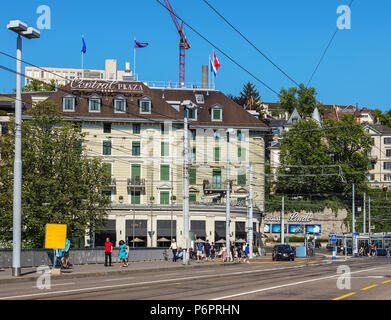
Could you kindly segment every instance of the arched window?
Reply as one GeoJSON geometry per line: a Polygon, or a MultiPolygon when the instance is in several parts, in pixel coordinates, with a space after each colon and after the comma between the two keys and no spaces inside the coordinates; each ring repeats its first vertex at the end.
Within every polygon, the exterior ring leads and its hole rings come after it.
{"type": "Polygon", "coordinates": [[[100,112],[101,110],[101,98],[100,96],[96,94],[93,94],[88,97],[89,107],[89,112],[100,112]]]}
{"type": "Polygon", "coordinates": [[[70,94],[65,94],[63,97],[63,111],[66,112],[74,112],[75,110],[75,104],[76,98],[74,95],[70,94]]]}
{"type": "Polygon", "coordinates": [[[114,109],[115,113],[125,113],[126,111],[126,98],[122,95],[116,95],[114,99],[114,109]]]}
{"type": "Polygon", "coordinates": [[[147,96],[144,96],[139,99],[139,112],[143,114],[149,114],[151,113],[151,109],[152,103],[151,98],[147,96]]]}

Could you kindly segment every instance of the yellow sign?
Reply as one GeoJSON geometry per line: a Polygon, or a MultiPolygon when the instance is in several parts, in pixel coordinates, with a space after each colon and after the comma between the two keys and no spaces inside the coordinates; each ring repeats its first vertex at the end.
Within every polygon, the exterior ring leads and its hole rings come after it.
{"type": "Polygon", "coordinates": [[[46,224],[45,241],[45,248],[48,249],[65,249],[66,241],[66,237],[67,225],[65,224],[46,224]]]}

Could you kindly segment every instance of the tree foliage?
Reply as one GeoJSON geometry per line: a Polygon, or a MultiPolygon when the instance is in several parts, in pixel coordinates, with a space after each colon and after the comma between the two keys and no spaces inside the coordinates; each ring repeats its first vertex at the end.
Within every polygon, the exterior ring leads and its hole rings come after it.
{"type": "Polygon", "coordinates": [[[57,85],[57,88],[61,88],[64,86],[60,84],[59,84],[53,79],[48,83],[46,83],[46,82],[34,79],[35,80],[31,80],[23,89],[22,87],[22,91],[27,92],[49,91],[55,91],[57,85]]]}
{"type": "MultiPolygon", "coordinates": [[[[66,223],[68,236],[83,237],[87,229],[94,231],[100,228],[105,220],[110,202],[109,197],[103,195],[103,191],[107,184],[107,175],[100,160],[86,157],[84,150],[85,134],[81,132],[80,127],[67,121],[63,120],[50,101],[39,102],[36,107],[31,109],[31,119],[23,121],[22,156],[22,238],[25,246],[34,247],[43,247],[45,228],[46,223],[66,223]]],[[[14,159],[14,131],[10,127],[9,134],[0,136],[0,148],[1,152],[0,169],[0,240],[3,242],[12,240],[13,163],[14,159]]]]}
{"type": "Polygon", "coordinates": [[[279,95],[281,106],[286,111],[290,114],[294,111],[295,107],[299,113],[302,117],[311,116],[312,113],[317,105],[316,96],[316,92],[315,88],[310,87],[310,88],[305,87],[304,84],[300,84],[299,88],[295,87],[292,87],[287,90],[282,88],[279,95]]]}
{"type": "Polygon", "coordinates": [[[324,120],[321,129],[318,123],[312,120],[302,120],[294,124],[290,130],[284,132],[282,136],[280,157],[281,167],[278,172],[277,193],[304,194],[327,192],[345,193],[351,192],[352,184],[355,184],[357,192],[363,192],[367,187],[365,181],[368,171],[369,155],[372,144],[370,137],[361,125],[357,123],[353,115],[346,115],[339,122],[331,119],[324,120]],[[341,167],[343,178],[337,175],[341,167]],[[340,167],[327,167],[331,165],[340,167]]]}

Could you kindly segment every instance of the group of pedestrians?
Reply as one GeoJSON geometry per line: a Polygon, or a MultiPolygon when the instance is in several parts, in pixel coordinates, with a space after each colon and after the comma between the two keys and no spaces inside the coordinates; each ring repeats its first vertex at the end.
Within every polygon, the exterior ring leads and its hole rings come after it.
{"type": "MultiPolygon", "coordinates": [[[[129,246],[122,240],[120,240],[119,245],[119,251],[118,256],[120,260],[120,267],[127,267],[129,262],[129,246]]],[[[105,267],[111,267],[112,265],[112,259],[113,245],[109,238],[106,238],[105,247],[105,267]]]]}
{"type": "Polygon", "coordinates": [[[359,255],[362,256],[377,256],[377,246],[374,244],[365,244],[360,246],[359,255]]]}

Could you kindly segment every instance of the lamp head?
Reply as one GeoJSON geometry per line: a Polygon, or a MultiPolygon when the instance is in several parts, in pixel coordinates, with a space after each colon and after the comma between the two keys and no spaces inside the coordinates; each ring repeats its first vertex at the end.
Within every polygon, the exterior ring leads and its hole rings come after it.
{"type": "Polygon", "coordinates": [[[19,20],[11,20],[7,26],[8,29],[17,33],[20,34],[28,29],[26,24],[23,22],[19,20]]]}
{"type": "Polygon", "coordinates": [[[22,32],[21,34],[25,37],[29,39],[33,39],[40,38],[40,31],[32,27],[28,27],[27,30],[22,32]]]}

